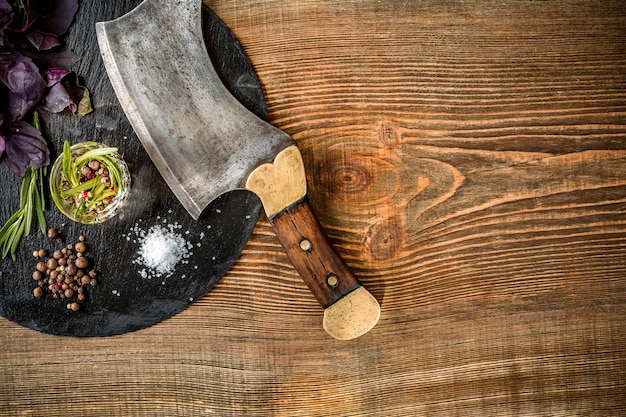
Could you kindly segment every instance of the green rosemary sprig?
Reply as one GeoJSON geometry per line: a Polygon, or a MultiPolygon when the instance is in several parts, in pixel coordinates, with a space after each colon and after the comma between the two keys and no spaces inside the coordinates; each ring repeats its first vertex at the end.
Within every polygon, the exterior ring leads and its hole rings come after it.
{"type": "Polygon", "coordinates": [[[16,259],[16,254],[18,245],[22,237],[29,234],[31,230],[33,215],[36,216],[42,233],[46,232],[45,205],[43,184],[47,173],[47,167],[36,169],[29,167],[22,181],[22,185],[20,195],[20,207],[7,221],[0,231],[0,245],[3,259],[10,253],[14,262],[16,259]]]}

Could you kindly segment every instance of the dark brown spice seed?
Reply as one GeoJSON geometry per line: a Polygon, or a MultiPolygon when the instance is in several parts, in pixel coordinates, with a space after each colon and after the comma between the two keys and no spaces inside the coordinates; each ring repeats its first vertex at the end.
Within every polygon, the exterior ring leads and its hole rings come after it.
{"type": "Polygon", "coordinates": [[[47,233],[48,238],[53,239],[57,238],[58,236],[58,231],[54,228],[50,228],[47,233]]]}
{"type": "Polygon", "coordinates": [[[84,253],[86,250],[86,245],[84,242],[80,242],[75,245],[75,249],[77,252],[84,253]]]}
{"type": "Polygon", "coordinates": [[[47,268],[46,263],[42,262],[38,262],[36,266],[37,271],[44,272],[48,269],[47,268]]]}
{"type": "Polygon", "coordinates": [[[69,263],[66,267],[65,272],[71,276],[76,274],[77,270],[77,268],[73,263],[69,263]]]}
{"type": "Polygon", "coordinates": [[[86,268],[88,265],[88,261],[86,257],[82,256],[81,256],[76,259],[75,264],[77,268],[86,268]]]}

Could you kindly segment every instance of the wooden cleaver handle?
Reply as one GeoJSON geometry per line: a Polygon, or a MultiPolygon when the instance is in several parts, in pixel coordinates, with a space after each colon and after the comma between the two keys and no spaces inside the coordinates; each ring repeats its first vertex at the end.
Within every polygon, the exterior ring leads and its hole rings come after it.
{"type": "Polygon", "coordinates": [[[360,286],[357,280],[344,261],[330,244],[306,198],[274,215],[269,219],[279,239],[292,263],[323,308],[327,308],[360,286]]]}
{"type": "Polygon", "coordinates": [[[380,316],[380,307],[377,301],[366,289],[361,286],[345,262],[338,254],[329,242],[306,197],[306,180],[301,155],[296,146],[290,146],[278,154],[272,164],[265,164],[256,169],[248,178],[246,188],[254,192],[260,197],[267,215],[279,239],[292,263],[314,295],[324,309],[324,327],[331,336],[341,340],[353,339],[369,331],[377,322],[380,316]]]}

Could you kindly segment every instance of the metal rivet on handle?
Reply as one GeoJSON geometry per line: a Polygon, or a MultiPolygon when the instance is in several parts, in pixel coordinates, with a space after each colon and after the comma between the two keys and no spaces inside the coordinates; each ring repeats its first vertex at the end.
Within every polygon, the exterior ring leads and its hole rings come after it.
{"type": "Polygon", "coordinates": [[[334,289],[335,288],[339,285],[339,279],[335,274],[331,273],[326,277],[327,283],[330,287],[334,289]]]}
{"type": "Polygon", "coordinates": [[[306,252],[310,252],[312,249],[312,242],[309,240],[305,238],[300,241],[300,249],[306,252]]]}

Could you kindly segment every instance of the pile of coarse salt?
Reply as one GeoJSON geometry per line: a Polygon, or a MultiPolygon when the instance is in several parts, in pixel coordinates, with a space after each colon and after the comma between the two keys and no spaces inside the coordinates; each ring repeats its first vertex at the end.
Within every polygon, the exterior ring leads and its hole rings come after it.
{"type": "MultiPolygon", "coordinates": [[[[193,255],[192,249],[193,245],[184,238],[181,234],[177,232],[182,226],[177,223],[171,224],[164,224],[150,227],[147,231],[142,229],[137,223],[132,229],[136,238],[134,242],[139,243],[138,257],[132,263],[144,266],[144,268],[138,272],[144,278],[150,279],[154,277],[169,277],[174,273],[176,266],[180,263],[188,263],[188,258],[193,255]]],[[[130,234],[126,239],[131,240],[130,234]]]]}

